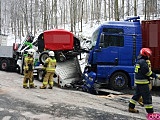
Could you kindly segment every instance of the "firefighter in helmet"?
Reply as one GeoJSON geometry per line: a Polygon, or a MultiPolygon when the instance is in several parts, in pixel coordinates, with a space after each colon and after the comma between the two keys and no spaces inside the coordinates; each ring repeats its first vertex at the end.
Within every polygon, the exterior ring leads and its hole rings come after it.
{"type": "Polygon", "coordinates": [[[33,70],[34,60],[33,56],[35,51],[33,50],[35,49],[30,49],[26,52],[28,52],[27,55],[26,57],[25,55],[24,62],[24,77],[23,84],[23,88],[27,88],[31,87],[29,88],[35,88],[36,87],[33,82],[33,70]],[[28,86],[28,80],[29,82],[29,87],[28,86]]]}
{"type": "MultiPolygon", "coordinates": [[[[144,106],[143,101],[142,95],[138,101],[139,104],[143,107],[144,106]]],[[[146,61],[148,65],[150,70],[151,70],[151,61],[150,60],[146,60],[146,61]]],[[[151,92],[152,88],[152,82],[150,82],[148,85],[149,85],[149,89],[151,92]]],[[[151,76],[149,80],[151,81],[152,80],[152,78],[151,76]]]]}
{"type": "Polygon", "coordinates": [[[152,71],[148,63],[147,63],[149,59],[152,54],[152,51],[148,48],[142,48],[140,51],[140,55],[138,56],[137,61],[135,67],[135,82],[136,86],[135,93],[131,99],[129,103],[129,107],[128,111],[134,113],[138,113],[140,112],[136,109],[135,108],[135,104],[137,103],[141,96],[142,96],[143,100],[143,103],[147,113],[152,113],[154,112],[152,104],[152,98],[149,87],[150,81],[150,77],[157,79],[157,78],[160,79],[160,77],[158,76],[154,73],[152,71]]]}
{"type": "Polygon", "coordinates": [[[48,55],[49,53],[49,56],[45,61],[44,65],[45,75],[43,79],[43,84],[44,85],[40,86],[40,89],[46,89],[48,84],[49,84],[49,85],[48,89],[52,89],[53,88],[54,80],[53,82],[53,77],[55,73],[56,63],[55,55],[53,51],[49,51],[48,55]]]}

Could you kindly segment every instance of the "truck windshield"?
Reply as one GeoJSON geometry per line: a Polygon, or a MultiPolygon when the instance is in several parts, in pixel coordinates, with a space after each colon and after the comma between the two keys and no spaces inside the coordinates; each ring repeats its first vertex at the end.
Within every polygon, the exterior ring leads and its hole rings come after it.
{"type": "Polygon", "coordinates": [[[94,49],[92,48],[95,47],[96,43],[98,37],[99,29],[95,31],[92,35],[91,40],[91,44],[92,42],[90,49],[94,49]]]}

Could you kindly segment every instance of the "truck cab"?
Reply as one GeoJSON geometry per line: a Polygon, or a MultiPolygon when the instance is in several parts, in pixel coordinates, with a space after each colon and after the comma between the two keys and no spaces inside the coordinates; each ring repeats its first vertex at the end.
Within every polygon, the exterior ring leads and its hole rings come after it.
{"type": "Polygon", "coordinates": [[[134,65],[142,45],[142,39],[141,28],[140,24],[139,17],[133,17],[135,18],[128,19],[124,21],[113,21],[107,22],[99,26],[94,32],[91,39],[92,44],[90,48],[90,51],[87,58],[88,58],[88,64],[85,68],[83,75],[86,86],[84,87],[90,91],[103,87],[107,87],[108,86],[113,89],[118,90],[124,89],[125,88],[129,86],[134,86],[134,65]]]}

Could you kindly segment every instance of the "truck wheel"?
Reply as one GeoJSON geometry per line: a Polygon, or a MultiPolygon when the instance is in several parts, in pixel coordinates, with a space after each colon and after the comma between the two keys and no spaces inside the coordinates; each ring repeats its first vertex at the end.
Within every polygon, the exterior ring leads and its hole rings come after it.
{"type": "Polygon", "coordinates": [[[8,60],[5,59],[1,61],[1,70],[6,71],[8,68],[9,64],[8,60]]]}
{"type": "Polygon", "coordinates": [[[38,70],[37,73],[38,81],[42,82],[43,80],[43,71],[42,70],[38,70]]]}
{"type": "Polygon", "coordinates": [[[39,57],[40,63],[43,64],[44,64],[45,60],[47,59],[49,55],[48,56],[48,52],[42,52],[39,57]]]}
{"type": "Polygon", "coordinates": [[[128,78],[126,74],[122,72],[117,72],[113,74],[110,79],[109,86],[112,88],[110,89],[117,90],[121,90],[127,88],[128,82],[128,78]]]}

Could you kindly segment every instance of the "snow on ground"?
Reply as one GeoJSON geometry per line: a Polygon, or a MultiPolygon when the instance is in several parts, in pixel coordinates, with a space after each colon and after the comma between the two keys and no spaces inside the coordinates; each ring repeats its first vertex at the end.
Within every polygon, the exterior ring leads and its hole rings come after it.
{"type": "Polygon", "coordinates": [[[13,34],[9,34],[6,40],[7,40],[7,46],[13,46],[13,43],[21,43],[25,38],[26,37],[22,37],[21,41],[20,39],[16,39],[15,41],[15,35],[13,34]]]}

